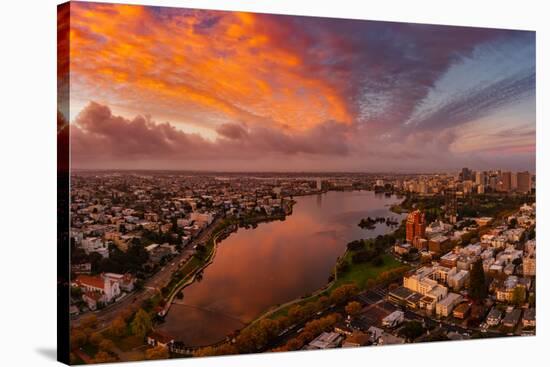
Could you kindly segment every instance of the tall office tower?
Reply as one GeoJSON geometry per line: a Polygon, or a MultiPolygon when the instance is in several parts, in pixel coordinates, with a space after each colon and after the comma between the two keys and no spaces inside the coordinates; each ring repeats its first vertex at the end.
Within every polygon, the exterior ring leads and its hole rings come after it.
{"type": "Polygon", "coordinates": [[[523,172],[519,172],[517,173],[518,191],[524,193],[529,193],[531,190],[531,185],[532,185],[530,172],[529,174],[528,170],[523,172]]]}
{"type": "Polygon", "coordinates": [[[456,223],[457,217],[457,199],[456,192],[455,188],[448,188],[444,190],[445,202],[445,213],[450,223],[456,223]]]}
{"type": "Polygon", "coordinates": [[[511,172],[507,171],[508,172],[502,172],[501,176],[502,186],[502,190],[506,192],[512,191],[511,190],[511,172]]]}
{"type": "Polygon", "coordinates": [[[485,192],[485,187],[484,185],[481,185],[477,186],[477,193],[480,194],[484,194],[485,192]]]}
{"type": "Polygon", "coordinates": [[[494,192],[497,188],[497,186],[499,181],[497,177],[498,176],[490,176],[488,180],[488,185],[494,192]]]}
{"type": "Polygon", "coordinates": [[[512,191],[516,191],[518,187],[518,177],[517,172],[512,172],[511,175],[511,189],[512,191]]]}
{"type": "Polygon", "coordinates": [[[472,175],[472,171],[468,168],[464,167],[459,175],[460,179],[463,181],[470,180],[472,175]]]}
{"type": "Polygon", "coordinates": [[[477,171],[475,175],[475,181],[476,185],[480,185],[485,186],[487,185],[487,176],[486,172],[482,171],[477,171]]]}
{"type": "Polygon", "coordinates": [[[409,213],[407,217],[406,226],[406,241],[412,243],[425,236],[426,221],[425,220],[425,214],[419,210],[416,210],[409,213]]]}

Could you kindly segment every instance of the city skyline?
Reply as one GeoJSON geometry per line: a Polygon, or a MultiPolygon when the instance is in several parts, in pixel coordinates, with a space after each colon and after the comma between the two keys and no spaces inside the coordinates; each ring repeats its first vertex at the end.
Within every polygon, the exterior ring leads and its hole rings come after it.
{"type": "Polygon", "coordinates": [[[426,172],[458,170],[466,166],[476,170],[535,171],[535,32],[383,22],[89,3],[71,4],[70,41],[70,115],[61,117],[71,122],[72,167],[78,169],[155,169],[164,170],[332,172],[426,172]]]}

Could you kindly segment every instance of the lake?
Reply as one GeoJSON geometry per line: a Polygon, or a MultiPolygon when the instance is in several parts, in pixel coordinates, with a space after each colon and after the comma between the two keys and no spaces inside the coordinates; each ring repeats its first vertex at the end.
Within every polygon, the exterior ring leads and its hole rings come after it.
{"type": "Polygon", "coordinates": [[[205,269],[202,280],[191,285],[183,290],[184,298],[172,307],[159,329],[190,346],[201,346],[211,344],[221,340],[272,307],[313,292],[325,285],[338,257],[344,253],[347,243],[356,239],[373,237],[390,232],[392,228],[382,223],[372,230],[361,229],[358,224],[362,218],[383,216],[399,219],[404,218],[388,210],[391,205],[401,201],[394,196],[390,197],[370,191],[347,191],[297,197],[292,214],[283,221],[261,223],[255,228],[246,229],[241,228],[220,243],[213,263],[205,269]]]}

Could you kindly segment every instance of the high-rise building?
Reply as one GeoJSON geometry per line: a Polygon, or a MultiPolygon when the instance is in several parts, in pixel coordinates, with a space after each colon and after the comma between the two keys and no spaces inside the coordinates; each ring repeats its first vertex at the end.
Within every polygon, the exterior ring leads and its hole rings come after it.
{"type": "Polygon", "coordinates": [[[473,185],[473,181],[469,180],[463,182],[463,193],[466,195],[471,193],[472,191],[473,185]]]}
{"type": "Polygon", "coordinates": [[[518,186],[518,179],[517,172],[512,172],[511,175],[511,190],[513,191],[517,190],[518,186]]]}
{"type": "Polygon", "coordinates": [[[486,173],[481,171],[477,171],[475,175],[475,181],[476,185],[481,185],[485,186],[486,184],[486,173]]]}
{"type": "Polygon", "coordinates": [[[450,223],[456,223],[457,217],[457,199],[456,192],[455,188],[448,188],[444,190],[445,200],[445,213],[450,223]]]}
{"type": "Polygon", "coordinates": [[[532,184],[531,180],[531,176],[529,172],[527,171],[523,171],[525,172],[518,172],[517,175],[517,180],[518,186],[517,190],[520,192],[525,193],[530,193],[532,184]]]}
{"type": "Polygon", "coordinates": [[[488,185],[493,191],[497,190],[498,183],[499,181],[496,176],[490,176],[488,180],[488,185]]]}
{"type": "Polygon", "coordinates": [[[464,167],[459,175],[462,181],[471,180],[472,178],[472,171],[468,168],[464,167]]]}
{"type": "Polygon", "coordinates": [[[416,210],[409,213],[407,217],[406,226],[406,241],[412,243],[418,241],[418,239],[423,238],[425,235],[426,223],[425,218],[425,214],[419,210],[416,210]]]}
{"type": "Polygon", "coordinates": [[[485,187],[484,185],[481,185],[477,186],[477,193],[480,194],[484,194],[485,192],[485,187]]]}
{"type": "Polygon", "coordinates": [[[502,172],[501,176],[502,186],[502,191],[508,192],[511,191],[511,176],[512,178],[511,172],[507,171],[508,172],[502,172]]]}

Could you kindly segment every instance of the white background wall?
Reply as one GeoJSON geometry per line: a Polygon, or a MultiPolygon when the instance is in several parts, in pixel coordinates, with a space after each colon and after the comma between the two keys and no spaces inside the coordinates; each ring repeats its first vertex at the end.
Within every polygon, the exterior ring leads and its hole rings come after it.
{"type": "MultiPolygon", "coordinates": [[[[56,148],[56,0],[16,1],[2,2],[0,10],[0,92],[0,148],[1,152],[0,247],[1,296],[0,301],[0,366],[38,366],[55,364],[56,342],[56,148]]],[[[549,209],[548,168],[548,130],[543,124],[548,94],[550,61],[548,50],[550,43],[546,1],[462,0],[449,1],[433,0],[357,0],[317,1],[303,0],[141,0],[136,2],[145,4],[337,17],[525,29],[537,31],[537,177],[538,228],[537,336],[528,338],[509,338],[477,341],[436,343],[317,352],[300,352],[156,362],[155,366],[251,366],[287,366],[396,365],[419,366],[443,364],[447,367],[471,364],[490,366],[516,366],[522,364],[541,365],[548,354],[549,337],[548,276],[544,263],[550,261],[547,250],[549,209]]]]}

